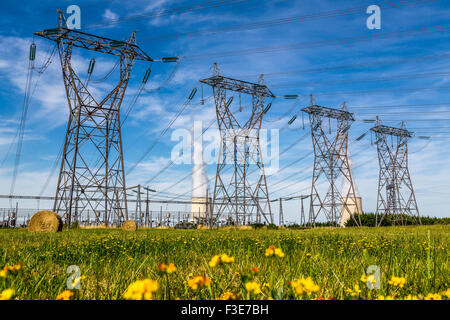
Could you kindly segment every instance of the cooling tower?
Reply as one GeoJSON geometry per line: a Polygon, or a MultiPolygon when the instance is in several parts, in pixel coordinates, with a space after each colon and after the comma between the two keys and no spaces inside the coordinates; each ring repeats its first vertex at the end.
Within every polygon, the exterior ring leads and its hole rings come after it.
{"type": "Polygon", "coordinates": [[[212,200],[210,197],[207,201],[207,197],[192,197],[190,222],[204,222],[208,217],[210,208],[212,200]]]}
{"type": "Polygon", "coordinates": [[[342,199],[341,208],[341,214],[340,227],[344,227],[346,222],[350,219],[351,219],[351,214],[361,214],[362,212],[362,202],[361,197],[356,197],[354,198],[348,198],[346,202],[347,205],[344,204],[345,199],[342,199]],[[354,200],[354,199],[356,199],[356,205],[354,200]]]}

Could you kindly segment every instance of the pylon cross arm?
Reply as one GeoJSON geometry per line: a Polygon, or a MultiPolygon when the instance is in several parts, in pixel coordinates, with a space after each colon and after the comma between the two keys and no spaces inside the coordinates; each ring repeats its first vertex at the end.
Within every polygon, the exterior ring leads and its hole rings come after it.
{"type": "Polygon", "coordinates": [[[80,31],[64,28],[56,28],[54,29],[46,29],[42,31],[33,33],[36,35],[56,42],[60,42],[62,41],[71,43],[72,46],[117,56],[125,55],[134,57],[137,60],[152,61],[154,60],[134,43],[130,43],[126,41],[119,41],[86,33],[80,31]]]}
{"type": "Polygon", "coordinates": [[[270,97],[274,98],[275,96],[268,88],[266,85],[258,84],[226,77],[222,76],[215,76],[208,78],[199,81],[213,87],[219,87],[227,90],[244,93],[252,95],[258,95],[266,97],[270,97]]]}
{"type": "Polygon", "coordinates": [[[301,110],[309,114],[324,117],[332,118],[340,120],[348,120],[353,121],[355,120],[352,113],[348,112],[348,111],[331,108],[315,105],[312,105],[301,110]]]}
{"type": "Polygon", "coordinates": [[[412,132],[409,131],[405,129],[392,127],[383,125],[377,125],[370,129],[374,132],[382,134],[392,135],[402,137],[412,137],[412,132]]]}

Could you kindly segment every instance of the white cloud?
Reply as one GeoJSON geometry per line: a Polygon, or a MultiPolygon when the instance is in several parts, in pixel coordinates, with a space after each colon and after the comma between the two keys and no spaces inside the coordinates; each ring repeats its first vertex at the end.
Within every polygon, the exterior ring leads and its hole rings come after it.
{"type": "Polygon", "coordinates": [[[103,19],[106,20],[117,20],[119,17],[120,16],[109,9],[106,9],[102,15],[103,19]]]}

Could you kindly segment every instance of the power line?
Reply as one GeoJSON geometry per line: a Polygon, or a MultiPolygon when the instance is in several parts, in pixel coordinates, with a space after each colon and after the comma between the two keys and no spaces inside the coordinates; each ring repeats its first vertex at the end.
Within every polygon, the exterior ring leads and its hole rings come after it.
{"type": "MultiPolygon", "coordinates": [[[[417,56],[412,57],[384,59],[379,59],[375,60],[371,58],[369,62],[348,64],[333,66],[328,66],[309,68],[299,69],[287,71],[273,72],[262,72],[265,77],[274,77],[288,75],[292,74],[311,73],[316,73],[332,71],[350,69],[367,68],[371,67],[376,68],[383,65],[397,64],[402,63],[416,61],[447,59],[450,57],[450,53],[445,53],[437,55],[417,56]]],[[[240,75],[239,78],[252,78],[258,76],[253,74],[249,74],[245,75],[240,75]]]]}
{"type": "Polygon", "coordinates": [[[276,84],[270,86],[273,88],[289,88],[295,86],[313,86],[325,84],[340,84],[360,82],[374,82],[381,81],[404,80],[410,80],[414,78],[438,77],[442,76],[446,76],[450,74],[450,70],[446,72],[440,72],[418,73],[402,74],[398,75],[366,78],[347,79],[343,79],[322,81],[309,81],[301,82],[293,84],[292,83],[288,83],[276,84]]]}
{"type": "Polygon", "coordinates": [[[211,1],[199,3],[193,5],[160,10],[148,13],[132,15],[120,18],[114,19],[101,23],[95,23],[86,25],[83,29],[87,30],[90,29],[97,29],[107,27],[121,23],[138,21],[149,18],[177,15],[180,14],[197,11],[226,6],[251,1],[249,0],[214,0],[216,1],[211,1]]]}
{"type": "MultiPolygon", "coordinates": [[[[306,134],[296,140],[290,145],[277,155],[278,156],[282,155],[295,146],[308,135],[306,134]]],[[[209,184],[211,179],[207,179],[209,180],[205,183],[201,184],[198,186],[180,195],[180,197],[184,196],[194,191],[199,188],[209,184]]],[[[191,176],[191,173],[189,173],[189,174],[185,176],[183,180],[179,181],[171,186],[172,187],[191,176]]],[[[256,169],[250,172],[249,175],[253,173],[259,169],[257,167],[256,169]]],[[[224,170],[224,171],[229,169],[230,167],[229,165],[229,167],[224,170]]],[[[272,158],[268,160],[270,161],[274,159],[272,158]]],[[[177,198],[172,198],[175,199],[179,199],[177,198]]]]}
{"type": "Polygon", "coordinates": [[[302,49],[333,45],[341,45],[353,42],[364,41],[369,41],[381,39],[401,38],[442,32],[446,32],[450,31],[450,25],[446,24],[447,25],[438,25],[430,27],[425,27],[399,31],[389,32],[372,35],[368,35],[331,39],[307,42],[297,43],[287,45],[262,47],[239,50],[225,51],[183,56],[182,59],[191,60],[209,58],[214,58],[231,56],[278,52],[278,51],[293,50],[298,50],[302,49]]]}
{"type": "MultiPolygon", "coordinates": [[[[349,15],[362,13],[368,6],[360,6],[351,8],[334,10],[318,13],[308,14],[261,21],[211,29],[198,30],[187,32],[161,35],[145,39],[145,40],[158,41],[167,41],[178,38],[201,36],[226,33],[229,32],[244,31],[277,26],[292,23],[297,23],[311,21],[328,18],[340,17],[349,15]]],[[[383,2],[378,4],[384,10],[418,4],[425,2],[434,2],[440,0],[414,0],[412,1],[404,0],[392,1],[383,2]]]]}
{"type": "Polygon", "coordinates": [[[450,87],[450,86],[431,86],[431,87],[410,88],[406,88],[384,89],[369,90],[359,91],[349,91],[327,92],[321,92],[313,93],[314,96],[323,95],[354,95],[367,94],[376,93],[381,92],[379,93],[392,92],[396,92],[421,91],[425,90],[444,89],[449,89],[450,87]]]}
{"type": "Polygon", "coordinates": [[[389,105],[385,105],[365,106],[352,106],[351,109],[373,109],[392,108],[397,108],[404,107],[408,108],[413,107],[418,107],[437,106],[450,106],[450,102],[445,102],[443,103],[433,103],[413,104],[405,104],[389,105]]]}
{"type": "Polygon", "coordinates": [[[126,174],[127,175],[131,173],[147,156],[150,153],[160,140],[167,132],[179,117],[190,104],[191,101],[193,97],[189,96],[188,98],[183,104],[179,110],[172,119],[169,123],[162,131],[158,136],[155,141],[151,144],[149,148],[146,149],[143,154],[135,164],[130,168],[126,174]]]}

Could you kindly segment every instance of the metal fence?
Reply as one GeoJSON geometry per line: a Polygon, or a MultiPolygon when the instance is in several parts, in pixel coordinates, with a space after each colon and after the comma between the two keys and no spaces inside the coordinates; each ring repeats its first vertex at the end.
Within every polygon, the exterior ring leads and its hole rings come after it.
{"type": "MultiPolygon", "coordinates": [[[[187,225],[190,220],[190,212],[182,211],[159,210],[155,211],[152,210],[147,212],[132,211],[128,211],[129,220],[134,220],[139,227],[173,227],[179,225],[187,225]]],[[[19,228],[26,227],[33,214],[42,210],[51,210],[53,209],[13,208],[0,208],[0,227],[19,228]]],[[[83,214],[75,215],[73,222],[82,227],[95,226],[101,226],[103,223],[101,213],[90,210],[85,210],[83,214]]],[[[111,226],[119,226],[123,222],[114,219],[107,224],[111,226]]]]}

